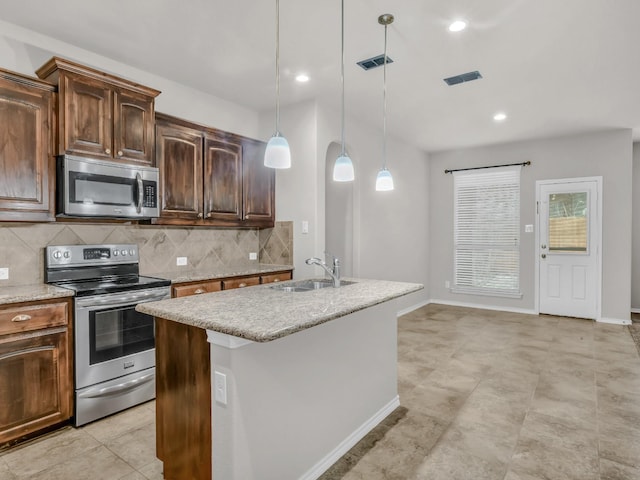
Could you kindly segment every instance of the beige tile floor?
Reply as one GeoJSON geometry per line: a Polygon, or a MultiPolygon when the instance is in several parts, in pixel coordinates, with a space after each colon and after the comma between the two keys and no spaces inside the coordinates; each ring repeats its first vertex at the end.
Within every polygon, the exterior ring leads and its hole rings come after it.
{"type": "MultiPolygon", "coordinates": [[[[375,480],[379,479],[470,480],[494,479],[505,480],[640,480],[640,358],[627,328],[575,319],[527,315],[436,305],[430,305],[399,318],[399,390],[402,406],[390,421],[377,428],[377,435],[366,438],[323,476],[323,480],[375,480]]],[[[154,458],[154,406],[153,401],[79,429],[68,428],[0,454],[0,479],[77,480],[117,479],[138,480],[162,478],[161,463],[154,458]]]]}

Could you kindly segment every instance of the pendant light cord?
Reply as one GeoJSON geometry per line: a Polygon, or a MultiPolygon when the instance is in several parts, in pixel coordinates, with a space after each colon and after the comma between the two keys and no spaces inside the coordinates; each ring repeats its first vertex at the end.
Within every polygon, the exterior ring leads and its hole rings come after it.
{"type": "Polygon", "coordinates": [[[279,0],[276,0],[276,129],[275,136],[280,136],[279,127],[279,120],[280,116],[279,107],[279,93],[280,73],[279,62],[280,58],[279,51],[279,0]]]}
{"type": "Polygon", "coordinates": [[[383,169],[386,169],[386,111],[387,107],[386,94],[386,81],[387,59],[387,26],[385,23],[384,27],[385,31],[384,50],[383,77],[383,169]]]}
{"type": "Polygon", "coordinates": [[[341,37],[341,72],[342,94],[342,110],[341,145],[341,155],[345,157],[345,80],[344,67],[345,63],[344,34],[344,0],[342,0],[342,6],[341,37]]]}

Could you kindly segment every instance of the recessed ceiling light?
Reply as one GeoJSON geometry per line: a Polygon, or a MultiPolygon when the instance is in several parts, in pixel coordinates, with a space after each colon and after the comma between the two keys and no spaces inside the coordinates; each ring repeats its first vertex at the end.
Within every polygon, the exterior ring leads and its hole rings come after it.
{"type": "Polygon", "coordinates": [[[456,20],[449,25],[448,29],[452,32],[458,32],[464,30],[467,26],[467,22],[462,20],[456,20]]]}
{"type": "Polygon", "coordinates": [[[495,121],[500,122],[506,120],[507,116],[505,113],[501,112],[494,114],[493,118],[495,121]]]}
{"type": "Polygon", "coordinates": [[[304,74],[300,74],[296,76],[296,81],[300,82],[301,83],[308,82],[310,78],[309,77],[308,75],[304,74]]]}

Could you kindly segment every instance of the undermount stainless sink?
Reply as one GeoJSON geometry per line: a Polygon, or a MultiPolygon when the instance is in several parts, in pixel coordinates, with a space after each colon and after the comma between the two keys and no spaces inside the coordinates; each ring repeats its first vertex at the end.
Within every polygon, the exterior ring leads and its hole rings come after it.
{"type": "MultiPolygon", "coordinates": [[[[304,292],[321,289],[334,286],[332,280],[326,279],[317,280],[315,279],[308,279],[294,282],[290,282],[286,284],[281,284],[273,285],[269,288],[286,292],[304,292]]],[[[341,281],[341,286],[344,286],[352,284],[357,282],[345,281],[341,281]]]]}

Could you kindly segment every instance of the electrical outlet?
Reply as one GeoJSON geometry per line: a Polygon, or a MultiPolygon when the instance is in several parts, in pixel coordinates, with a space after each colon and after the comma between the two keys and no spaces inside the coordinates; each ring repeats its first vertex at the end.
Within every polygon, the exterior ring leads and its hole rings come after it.
{"type": "Polygon", "coordinates": [[[445,282],[445,288],[450,288],[450,282],[451,281],[447,280],[445,282]]]}
{"type": "Polygon", "coordinates": [[[223,405],[227,405],[227,396],[226,375],[220,372],[215,371],[214,380],[214,391],[215,401],[223,405]]]}
{"type": "Polygon", "coordinates": [[[9,268],[0,268],[0,280],[8,280],[9,278],[9,268]]]}
{"type": "Polygon", "coordinates": [[[177,257],[176,261],[176,265],[179,266],[186,266],[188,263],[188,258],[186,257],[177,257]]]}
{"type": "Polygon", "coordinates": [[[257,253],[255,252],[250,252],[249,255],[249,259],[252,260],[257,260],[257,253]]]}

